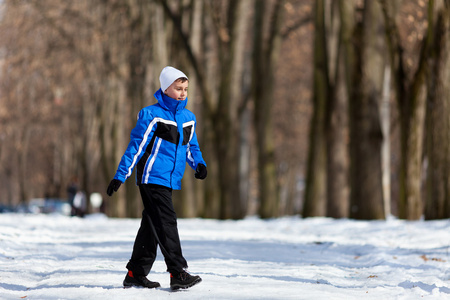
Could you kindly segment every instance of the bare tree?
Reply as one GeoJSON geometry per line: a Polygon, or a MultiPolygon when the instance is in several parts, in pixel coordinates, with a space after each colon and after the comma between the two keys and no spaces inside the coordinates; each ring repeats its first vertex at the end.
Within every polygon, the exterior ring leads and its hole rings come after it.
{"type": "MultiPolygon", "coordinates": [[[[390,63],[393,75],[392,78],[399,111],[400,123],[400,153],[401,159],[399,172],[400,184],[399,207],[399,217],[407,219],[419,219],[422,215],[423,209],[422,205],[421,190],[422,160],[423,154],[423,137],[425,121],[426,83],[427,61],[430,49],[430,35],[424,34],[421,44],[421,48],[416,69],[410,68],[406,62],[405,50],[400,37],[399,28],[396,22],[396,6],[391,2],[380,0],[382,8],[386,31],[386,37],[388,42],[390,63]]],[[[433,23],[433,13],[431,13],[428,20],[429,24],[433,23]]],[[[429,4],[431,12],[435,1],[430,1],[429,4]]]]}
{"type": "Polygon", "coordinates": [[[383,136],[381,129],[379,110],[382,94],[385,61],[384,60],[384,38],[381,15],[381,8],[377,2],[365,1],[362,15],[362,19],[355,37],[356,45],[356,60],[354,66],[355,70],[349,105],[350,117],[350,159],[351,163],[350,172],[350,216],[359,219],[381,219],[385,217],[383,205],[381,161],[381,147],[383,136]]]}
{"type": "Polygon", "coordinates": [[[283,23],[284,1],[275,1],[273,7],[268,6],[269,2],[265,1],[255,1],[255,28],[253,45],[252,78],[252,93],[255,109],[255,118],[256,140],[258,160],[259,197],[260,201],[259,215],[264,218],[275,217],[279,215],[279,184],[277,181],[277,172],[275,164],[272,110],[274,99],[274,92],[275,68],[279,59],[281,39],[281,27],[283,23]],[[271,11],[269,22],[264,22],[266,14],[271,11]]]}
{"type": "MultiPolygon", "coordinates": [[[[77,78],[76,63],[71,64],[66,63],[72,59],[69,54],[59,51],[66,43],[58,38],[61,31],[74,29],[68,25],[57,30],[53,27],[36,25],[47,24],[47,20],[35,1],[26,2],[6,1],[2,5],[3,12],[2,23],[2,51],[4,59],[3,76],[8,79],[8,84],[3,88],[4,97],[2,102],[11,105],[12,113],[17,109],[17,122],[12,123],[16,132],[9,136],[4,137],[9,145],[14,145],[13,141],[17,141],[15,148],[9,155],[11,161],[15,166],[20,165],[19,172],[11,172],[11,176],[17,178],[18,182],[17,187],[22,190],[18,195],[19,201],[26,201],[34,195],[58,196],[65,188],[65,178],[60,170],[74,171],[71,162],[76,152],[71,150],[69,146],[60,141],[59,129],[61,125],[70,133],[71,127],[67,126],[66,117],[79,116],[79,103],[68,90],[63,85],[60,75],[64,73],[73,78],[77,78]],[[38,151],[43,148],[49,149],[49,151],[38,151]],[[47,173],[35,172],[44,169],[47,173]],[[13,159],[17,154],[17,160],[13,159]]],[[[56,13],[53,6],[54,2],[49,2],[49,12],[56,13]]]]}
{"type": "Polygon", "coordinates": [[[433,44],[430,56],[430,70],[427,82],[428,86],[427,105],[426,159],[427,163],[426,174],[425,219],[441,219],[450,217],[450,102],[450,87],[448,83],[450,82],[450,1],[446,1],[446,5],[442,2],[437,6],[433,12],[436,16],[434,23],[429,23],[433,30],[428,31],[432,34],[433,44]]]}
{"type": "MultiPolygon", "coordinates": [[[[213,37],[216,51],[213,55],[213,59],[218,59],[217,69],[213,83],[217,82],[217,88],[206,78],[207,70],[204,66],[209,64],[194,54],[193,46],[189,44],[189,35],[183,28],[180,14],[172,10],[167,2],[160,0],[165,12],[172,21],[178,37],[181,37],[182,45],[190,62],[193,67],[202,97],[203,105],[202,109],[205,117],[202,121],[213,129],[210,141],[214,147],[214,159],[211,164],[217,161],[217,166],[212,165],[211,169],[217,176],[219,192],[219,205],[214,207],[218,210],[209,216],[224,218],[242,218],[247,212],[239,190],[239,146],[240,114],[239,109],[245,100],[242,94],[233,94],[234,90],[242,90],[236,87],[242,82],[242,73],[236,66],[242,65],[236,62],[242,61],[244,48],[238,42],[241,35],[247,34],[247,30],[239,30],[242,22],[248,20],[247,1],[209,2],[205,3],[214,28],[214,32],[208,31],[213,37]]],[[[215,180],[212,176],[210,180],[215,180]]]]}
{"type": "Polygon", "coordinates": [[[381,14],[381,9],[368,0],[359,8],[357,1],[347,1],[335,2],[317,1],[315,12],[315,64],[313,95],[314,112],[311,126],[307,181],[303,216],[322,216],[345,217],[349,215],[355,218],[370,219],[384,217],[381,183],[381,143],[383,139],[381,132],[378,107],[381,100],[384,70],[383,51],[383,32],[379,32],[380,22],[377,16],[381,14]],[[350,133],[350,170],[348,170],[346,136],[350,133]],[[347,99],[349,116],[349,133],[347,129],[347,99]],[[350,180],[350,204],[348,200],[349,190],[347,176],[350,180]],[[355,12],[360,9],[360,16],[355,12]],[[353,20],[360,20],[355,24],[353,20]]]}
{"type": "MultiPolygon", "coordinates": [[[[45,186],[59,186],[59,191],[49,191],[49,194],[62,194],[65,186],[71,176],[76,175],[81,178],[82,188],[89,192],[92,186],[102,184],[113,176],[117,164],[125,148],[137,112],[144,103],[144,94],[150,47],[146,37],[150,35],[150,21],[149,3],[145,1],[134,1],[64,2],[52,1],[7,2],[7,7],[10,11],[14,10],[19,14],[28,14],[29,18],[17,18],[23,19],[18,40],[10,45],[16,45],[35,54],[26,56],[28,65],[36,65],[50,83],[49,91],[56,103],[55,109],[64,104],[56,116],[61,116],[62,130],[58,131],[68,142],[57,141],[53,166],[58,172],[53,173],[65,177],[45,186]],[[41,35],[39,39],[26,39],[24,33],[32,35],[37,32],[41,35]],[[66,170],[69,165],[72,169],[66,170]]],[[[132,188],[122,190],[117,197],[112,198],[108,206],[110,215],[115,216],[136,216],[138,210],[137,199],[132,180],[129,181],[132,188]]],[[[26,154],[20,162],[25,165],[29,165],[26,154]]],[[[13,54],[8,56],[9,62],[14,59],[13,54]]],[[[15,67],[10,62],[7,67],[15,67]]],[[[26,146],[26,142],[20,144],[26,146]]]]}
{"type": "Polygon", "coordinates": [[[303,217],[320,216],[325,216],[326,212],[326,134],[325,130],[327,106],[330,92],[326,37],[325,24],[325,1],[321,0],[315,2],[314,15],[315,34],[314,41],[314,60],[313,103],[313,114],[311,122],[309,141],[309,149],[303,212],[303,217]]]}
{"type": "Polygon", "coordinates": [[[332,1],[326,15],[328,16],[328,44],[332,46],[327,48],[329,52],[330,76],[330,95],[326,121],[327,143],[327,202],[326,213],[327,217],[342,218],[349,216],[349,191],[348,174],[349,170],[348,137],[348,92],[349,88],[345,79],[352,76],[345,72],[352,72],[346,68],[345,52],[344,49],[349,46],[350,40],[354,27],[354,1],[332,1]]]}

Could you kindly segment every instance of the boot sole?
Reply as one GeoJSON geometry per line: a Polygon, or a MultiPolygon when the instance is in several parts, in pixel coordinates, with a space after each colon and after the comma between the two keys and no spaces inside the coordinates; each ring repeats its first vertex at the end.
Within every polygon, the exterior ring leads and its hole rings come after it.
{"type": "Polygon", "coordinates": [[[125,289],[128,288],[135,287],[146,288],[153,289],[151,288],[156,288],[160,287],[160,284],[158,283],[153,284],[155,285],[149,286],[151,287],[141,285],[136,283],[137,284],[133,283],[125,283],[124,281],[123,285],[125,289]]]}

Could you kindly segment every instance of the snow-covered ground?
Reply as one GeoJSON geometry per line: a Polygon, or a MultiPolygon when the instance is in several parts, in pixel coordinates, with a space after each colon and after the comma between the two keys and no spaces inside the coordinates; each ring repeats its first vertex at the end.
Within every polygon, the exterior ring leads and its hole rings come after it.
{"type": "Polygon", "coordinates": [[[229,299],[450,299],[450,220],[409,222],[400,220],[375,221],[336,220],[324,218],[303,219],[294,217],[266,220],[251,218],[239,221],[226,221],[195,219],[179,219],[179,228],[184,255],[188,261],[190,273],[203,277],[203,282],[188,290],[170,292],[169,278],[160,252],[149,278],[160,282],[163,287],[153,290],[136,288],[122,289],[122,282],[126,272],[125,266],[130,256],[134,239],[140,220],[134,219],[110,219],[101,215],[89,216],[84,219],[53,215],[0,214],[0,299],[229,299]]]}

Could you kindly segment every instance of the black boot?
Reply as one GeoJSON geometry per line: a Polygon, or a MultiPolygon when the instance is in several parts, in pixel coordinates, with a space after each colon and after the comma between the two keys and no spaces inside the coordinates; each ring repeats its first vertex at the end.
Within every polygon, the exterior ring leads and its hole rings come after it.
{"type": "Polygon", "coordinates": [[[126,276],[123,282],[124,287],[130,287],[135,286],[139,287],[152,288],[156,288],[161,286],[158,282],[154,282],[150,281],[144,276],[133,275],[132,271],[129,271],[126,276]]]}
{"type": "Polygon", "coordinates": [[[186,272],[187,271],[181,271],[183,272],[176,274],[172,274],[171,272],[170,279],[170,286],[172,290],[185,289],[193,286],[199,283],[203,280],[198,276],[193,276],[186,272]]]}

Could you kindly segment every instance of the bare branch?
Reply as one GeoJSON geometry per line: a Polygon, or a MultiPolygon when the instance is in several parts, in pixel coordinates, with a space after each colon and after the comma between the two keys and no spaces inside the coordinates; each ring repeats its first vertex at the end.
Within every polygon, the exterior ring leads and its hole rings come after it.
{"type": "Polygon", "coordinates": [[[213,116],[212,111],[213,112],[211,100],[206,84],[204,73],[200,66],[198,59],[194,55],[192,48],[189,43],[189,37],[183,32],[182,27],[181,20],[180,16],[174,13],[169,7],[167,1],[163,0],[158,0],[163,7],[166,14],[172,21],[177,32],[181,39],[190,61],[195,71],[203,98],[207,112],[207,116],[213,116]]]}
{"type": "Polygon", "coordinates": [[[287,26],[281,31],[281,35],[283,39],[284,38],[288,37],[291,33],[304,26],[312,23],[313,19],[311,16],[308,16],[298,20],[294,23],[287,26]]]}

